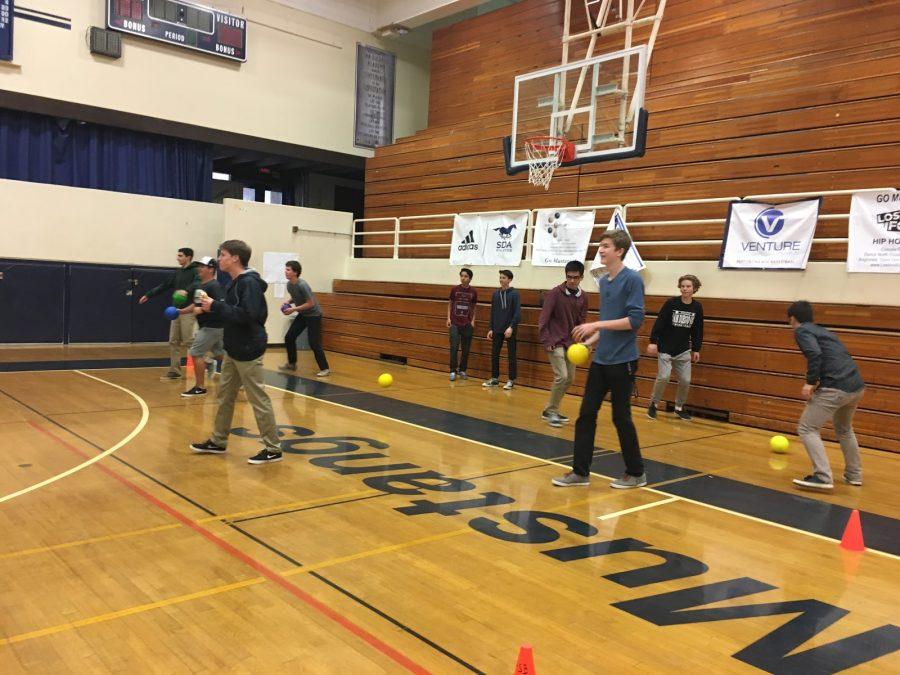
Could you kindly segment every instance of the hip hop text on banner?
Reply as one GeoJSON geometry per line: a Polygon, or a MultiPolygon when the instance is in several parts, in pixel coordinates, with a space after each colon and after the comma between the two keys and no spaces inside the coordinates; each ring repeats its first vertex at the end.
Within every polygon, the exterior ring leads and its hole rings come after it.
{"type": "Polygon", "coordinates": [[[849,218],[849,237],[847,267],[848,272],[893,273],[900,273],[900,190],[865,192],[855,193],[852,197],[849,218]]]}
{"type": "Polygon", "coordinates": [[[795,202],[775,205],[748,201],[730,202],[718,267],[724,269],[805,269],[807,264],[816,227],[821,198],[816,198],[795,202]]]}

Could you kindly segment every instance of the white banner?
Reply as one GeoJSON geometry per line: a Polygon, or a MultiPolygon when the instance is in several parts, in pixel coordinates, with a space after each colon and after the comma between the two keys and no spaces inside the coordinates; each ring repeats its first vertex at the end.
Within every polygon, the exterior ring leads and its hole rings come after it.
{"type": "MultiPolygon", "coordinates": [[[[623,262],[625,267],[638,271],[645,269],[645,265],[633,241],[632,244],[625,256],[623,262]]],[[[615,211],[611,217],[606,231],[615,230],[623,230],[630,235],[626,223],[621,217],[619,211],[615,211]]],[[[605,267],[600,260],[599,248],[590,267],[591,274],[599,286],[599,278],[602,274],[605,267]]]]}
{"type": "Polygon", "coordinates": [[[485,229],[485,239],[482,264],[486,265],[509,266],[520,266],[522,259],[522,252],[529,216],[527,212],[518,213],[484,214],[479,216],[485,229]]]}
{"type": "Polygon", "coordinates": [[[796,202],[774,205],[755,202],[731,202],[726,223],[719,263],[719,268],[774,269],[806,269],[821,203],[821,197],[796,202]]]}
{"type": "Polygon", "coordinates": [[[532,266],[542,266],[563,267],[572,260],[585,261],[595,218],[595,211],[575,211],[543,209],[537,211],[536,216],[532,254],[532,266]]]}
{"type": "Polygon", "coordinates": [[[454,220],[453,233],[450,254],[450,265],[479,265],[483,262],[486,233],[486,226],[478,215],[455,215],[454,220]]]}
{"type": "Polygon", "coordinates": [[[893,273],[900,273],[900,191],[891,191],[855,193],[852,197],[849,219],[848,272],[893,273]]]}

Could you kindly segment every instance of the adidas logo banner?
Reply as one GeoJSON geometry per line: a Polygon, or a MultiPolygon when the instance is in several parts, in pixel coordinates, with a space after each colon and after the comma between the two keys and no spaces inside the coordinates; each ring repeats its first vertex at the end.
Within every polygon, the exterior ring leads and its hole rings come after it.
{"type": "Polygon", "coordinates": [[[508,267],[515,267],[521,265],[524,241],[529,219],[529,212],[515,212],[496,214],[481,214],[480,218],[485,227],[485,239],[483,251],[483,260],[481,264],[508,267]]]}
{"type": "Polygon", "coordinates": [[[564,267],[568,262],[574,260],[585,261],[595,219],[595,210],[565,210],[543,209],[537,211],[532,254],[532,265],[540,266],[564,267]]]}
{"type": "Polygon", "coordinates": [[[477,215],[456,215],[454,219],[453,234],[450,252],[450,265],[483,265],[483,261],[486,233],[486,223],[482,222],[481,216],[477,215]]]}

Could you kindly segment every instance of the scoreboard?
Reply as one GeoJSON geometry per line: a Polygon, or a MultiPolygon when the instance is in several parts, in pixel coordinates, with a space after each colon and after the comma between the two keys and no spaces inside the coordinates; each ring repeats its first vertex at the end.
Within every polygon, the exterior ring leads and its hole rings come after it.
{"type": "Polygon", "coordinates": [[[107,0],[107,25],[111,29],[200,51],[221,57],[246,62],[246,19],[241,17],[183,0],[107,0]]]}

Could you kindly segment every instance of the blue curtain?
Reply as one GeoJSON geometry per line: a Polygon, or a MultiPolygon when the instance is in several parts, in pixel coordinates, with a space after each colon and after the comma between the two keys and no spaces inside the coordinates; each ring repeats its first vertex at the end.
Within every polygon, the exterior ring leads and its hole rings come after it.
{"type": "Polygon", "coordinates": [[[48,183],[199,201],[211,201],[212,148],[205,143],[40,115],[0,109],[0,178],[48,183]]]}

